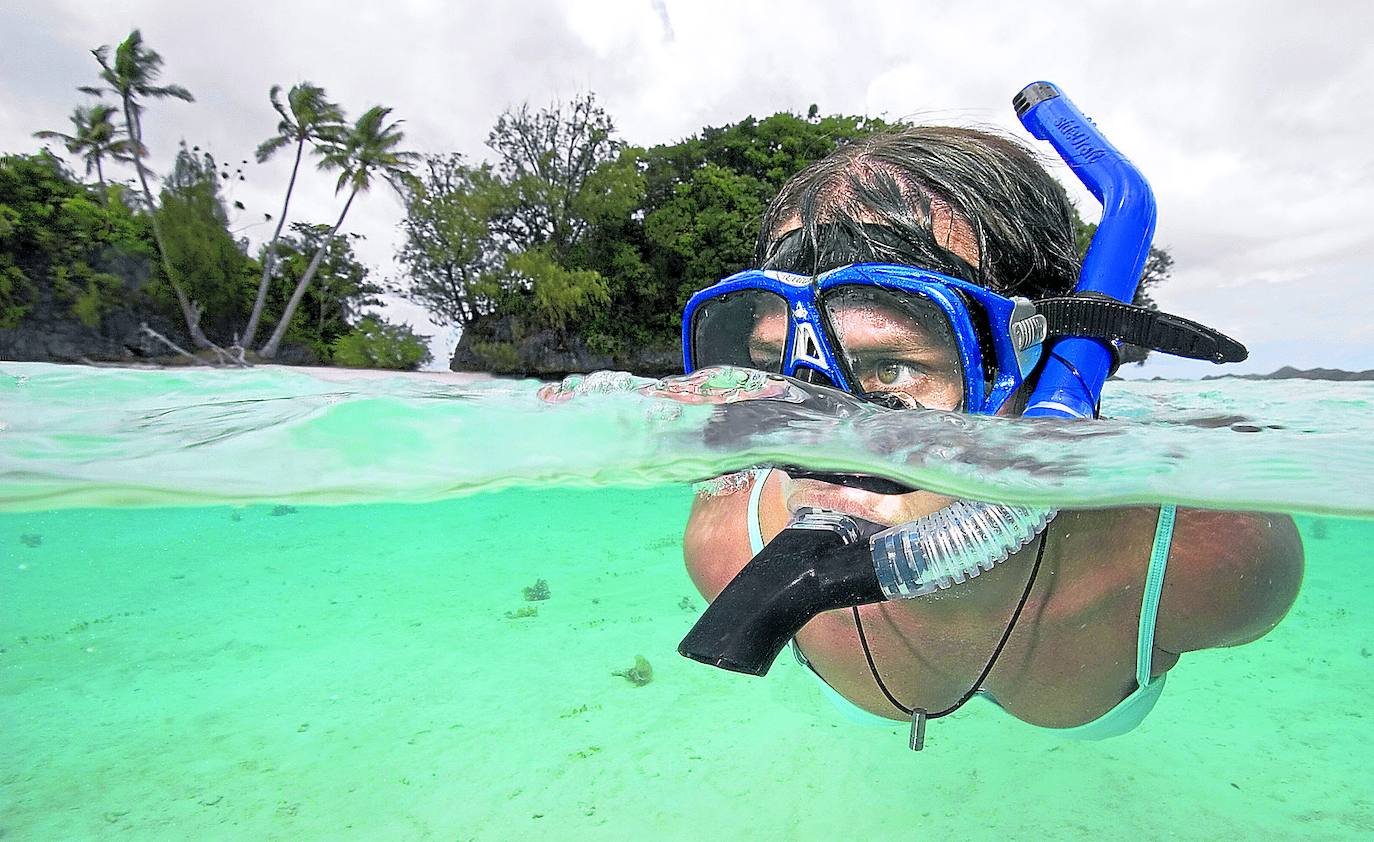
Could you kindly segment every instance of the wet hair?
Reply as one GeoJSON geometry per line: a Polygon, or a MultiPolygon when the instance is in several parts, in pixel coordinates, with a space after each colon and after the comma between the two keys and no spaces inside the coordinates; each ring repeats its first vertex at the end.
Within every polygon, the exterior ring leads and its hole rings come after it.
{"type": "Polygon", "coordinates": [[[867,136],[806,167],[786,183],[765,213],[754,257],[760,267],[812,275],[853,262],[882,262],[916,266],[971,281],[1000,293],[1038,298],[1070,292],[1079,271],[1069,199],[1061,186],[1039,165],[1034,154],[1015,140],[981,130],[934,126],[903,128],[867,136]],[[938,240],[932,220],[949,212],[951,237],[971,234],[978,259],[975,266],[938,240]],[[802,226],[791,233],[781,230],[799,218],[802,226]]]}

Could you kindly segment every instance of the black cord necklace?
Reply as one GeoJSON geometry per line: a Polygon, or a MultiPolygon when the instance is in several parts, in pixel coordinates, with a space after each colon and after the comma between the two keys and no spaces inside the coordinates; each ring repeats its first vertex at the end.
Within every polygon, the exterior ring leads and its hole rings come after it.
{"type": "Polygon", "coordinates": [[[1048,524],[1041,536],[1034,563],[1019,601],[999,641],[978,677],[958,701],[944,710],[931,714],[926,709],[908,707],[899,702],[884,683],[877,669],[863,629],[858,607],[851,608],[861,643],[870,671],[878,686],[890,703],[904,714],[911,717],[912,723],[910,747],[918,752],[923,747],[925,724],[927,720],[946,716],[958,710],[975,695],[990,672],[1006,644],[1019,618],[1031,592],[1042,561],[1049,530],[1048,524]]]}

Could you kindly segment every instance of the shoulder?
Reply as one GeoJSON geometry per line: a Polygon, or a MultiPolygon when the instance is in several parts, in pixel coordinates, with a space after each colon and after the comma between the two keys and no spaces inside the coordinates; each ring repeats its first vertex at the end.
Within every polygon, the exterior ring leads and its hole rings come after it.
{"type": "Polygon", "coordinates": [[[1262,637],[1278,624],[1295,600],[1304,570],[1303,546],[1291,517],[1281,514],[1178,509],[1160,608],[1156,645],[1174,653],[1247,643],[1262,637]]]}
{"type": "Polygon", "coordinates": [[[698,493],[693,503],[684,534],[683,549],[687,570],[694,583],[707,599],[713,599],[750,559],[752,555],[748,536],[749,494],[755,480],[751,477],[742,477],[739,481],[718,487],[713,493],[698,493]]]}

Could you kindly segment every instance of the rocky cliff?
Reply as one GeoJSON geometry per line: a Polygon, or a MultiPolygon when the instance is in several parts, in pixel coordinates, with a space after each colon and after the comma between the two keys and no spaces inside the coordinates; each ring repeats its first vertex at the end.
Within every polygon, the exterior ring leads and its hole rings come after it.
{"type": "Polygon", "coordinates": [[[450,362],[449,370],[461,372],[486,372],[495,374],[557,379],[569,374],[611,369],[630,371],[644,376],[659,377],[682,373],[681,348],[634,348],[620,354],[595,353],[579,336],[548,329],[523,334],[511,317],[504,317],[471,325],[464,331],[450,362]]]}

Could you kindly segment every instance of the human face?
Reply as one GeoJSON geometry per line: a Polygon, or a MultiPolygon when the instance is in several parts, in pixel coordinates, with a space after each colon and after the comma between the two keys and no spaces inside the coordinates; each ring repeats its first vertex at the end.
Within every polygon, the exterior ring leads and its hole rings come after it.
{"type": "MultiPolygon", "coordinates": [[[[963,402],[963,374],[953,336],[942,317],[917,303],[899,301],[859,289],[853,295],[845,291],[829,305],[830,320],[858,391],[895,394],[903,404],[941,410],[958,410],[963,402]]],[[[896,525],[927,515],[949,504],[952,499],[923,490],[899,495],[885,495],[810,479],[795,479],[782,472],[781,490],[789,513],[805,506],[845,512],[882,525],[896,525]]],[[[761,313],[749,338],[749,353],[757,368],[775,367],[781,356],[791,320],[781,303],[776,309],[761,313]]]]}
{"type": "MultiPolygon", "coordinates": [[[[901,399],[932,409],[957,410],[963,402],[963,378],[953,337],[943,319],[911,318],[909,312],[872,301],[867,307],[858,299],[830,310],[834,329],[861,390],[896,393],[901,399]]],[[[897,495],[886,495],[809,479],[794,479],[782,472],[781,490],[789,513],[804,507],[816,507],[849,513],[883,525],[897,525],[931,514],[952,503],[954,498],[923,490],[897,495]]],[[[941,201],[932,202],[932,228],[938,241],[975,267],[981,260],[973,227],[941,201]]],[[[759,320],[756,330],[763,360],[781,358],[781,340],[787,328],[787,313],[781,308],[759,320]]],[[[802,224],[794,218],[774,231],[777,239],[802,224]]],[[[755,343],[751,336],[751,356],[755,343]]]]}

